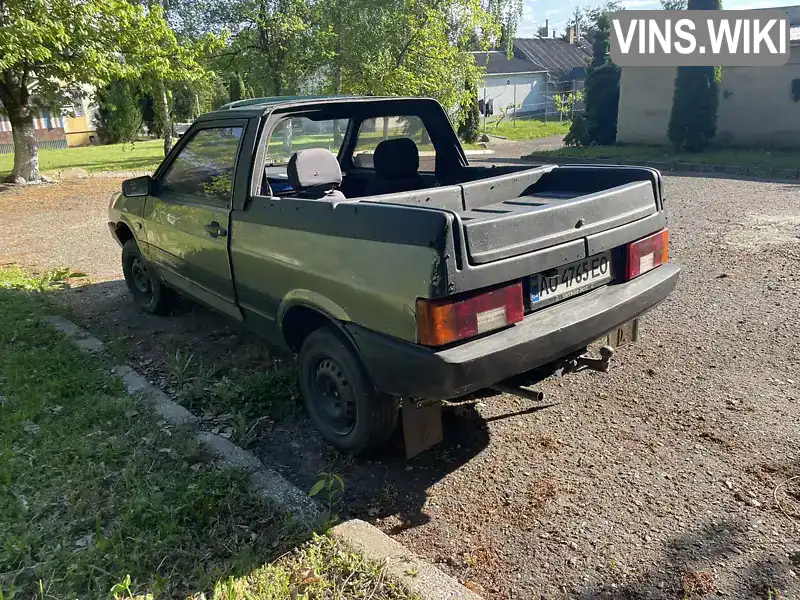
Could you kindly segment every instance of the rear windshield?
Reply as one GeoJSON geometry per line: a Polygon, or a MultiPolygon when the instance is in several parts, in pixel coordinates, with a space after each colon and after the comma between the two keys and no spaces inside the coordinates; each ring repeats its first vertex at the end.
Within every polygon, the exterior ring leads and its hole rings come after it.
{"type": "Polygon", "coordinates": [[[310,148],[325,148],[338,155],[348,124],[348,120],[312,120],[305,117],[291,117],[277,124],[269,134],[266,156],[266,165],[276,165],[287,164],[293,153],[310,148]]]}

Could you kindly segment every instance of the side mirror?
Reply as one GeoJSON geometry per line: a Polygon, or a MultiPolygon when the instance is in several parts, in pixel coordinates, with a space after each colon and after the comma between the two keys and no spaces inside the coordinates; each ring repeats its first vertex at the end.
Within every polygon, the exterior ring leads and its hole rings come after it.
{"type": "Polygon", "coordinates": [[[125,197],[135,197],[146,196],[150,194],[152,182],[151,176],[147,175],[125,180],[122,183],[122,192],[125,197]]]}

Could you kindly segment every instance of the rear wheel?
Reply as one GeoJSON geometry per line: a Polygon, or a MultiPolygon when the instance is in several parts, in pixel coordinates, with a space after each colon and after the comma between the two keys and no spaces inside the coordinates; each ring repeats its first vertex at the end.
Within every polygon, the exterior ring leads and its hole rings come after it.
{"type": "Polygon", "coordinates": [[[356,454],[379,448],[387,443],[398,425],[399,403],[397,398],[378,392],[367,375],[358,357],[347,340],[337,331],[329,326],[313,331],[304,341],[299,354],[300,372],[300,385],[308,413],[325,440],[342,452],[356,454]]]}
{"type": "Polygon", "coordinates": [[[150,314],[164,314],[170,309],[172,297],[170,290],[163,285],[160,280],[146,262],[134,240],[130,239],[124,243],[122,251],[122,267],[125,280],[135,302],[140,309],[150,314]]]}

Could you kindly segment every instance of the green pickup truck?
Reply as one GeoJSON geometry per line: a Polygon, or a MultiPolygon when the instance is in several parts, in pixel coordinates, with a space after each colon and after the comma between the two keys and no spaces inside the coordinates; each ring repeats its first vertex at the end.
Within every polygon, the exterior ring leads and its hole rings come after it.
{"type": "Polygon", "coordinates": [[[443,108],[432,99],[357,97],[278,97],[235,102],[196,119],[153,175],[126,180],[109,206],[109,228],[122,248],[122,270],[133,298],[143,311],[164,314],[175,292],[210,307],[298,356],[300,386],[309,415],[327,441],[344,452],[357,453],[386,444],[401,419],[409,456],[441,440],[441,403],[486,388],[539,398],[531,386],[548,376],[590,369],[606,371],[615,348],[637,337],[637,318],[672,293],[680,272],[669,260],[662,176],[653,168],[543,165],[471,166],[443,108]],[[586,349],[602,339],[599,358],[586,349]]]}

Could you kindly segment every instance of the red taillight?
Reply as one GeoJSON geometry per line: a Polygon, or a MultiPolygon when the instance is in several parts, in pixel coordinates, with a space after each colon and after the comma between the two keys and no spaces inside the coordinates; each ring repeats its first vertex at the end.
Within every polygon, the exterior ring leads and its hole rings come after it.
{"type": "Polygon", "coordinates": [[[629,280],[649,271],[658,266],[667,262],[669,257],[668,247],[669,245],[669,234],[666,228],[658,232],[629,244],[627,250],[626,280],[629,280]]]}
{"type": "Polygon", "coordinates": [[[508,286],[455,301],[451,299],[435,300],[417,299],[417,322],[418,340],[421,345],[439,346],[504,327],[522,320],[524,315],[522,284],[516,283],[508,286]]]}

